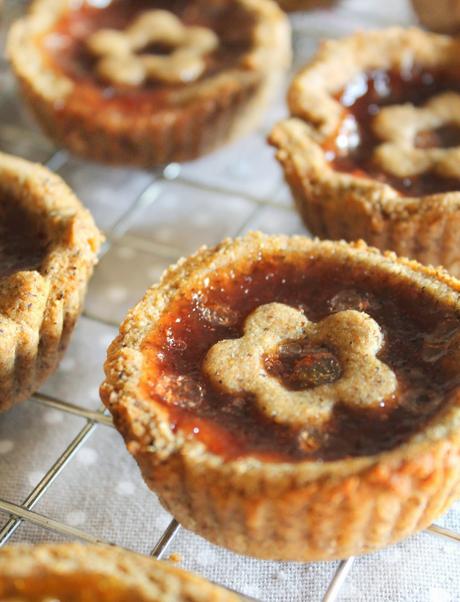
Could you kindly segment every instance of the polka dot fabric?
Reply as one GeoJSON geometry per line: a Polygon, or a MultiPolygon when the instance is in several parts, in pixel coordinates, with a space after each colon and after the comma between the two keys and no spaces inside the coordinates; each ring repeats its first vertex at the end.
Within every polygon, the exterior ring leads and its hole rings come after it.
{"type": "MultiPolygon", "coordinates": [[[[0,499],[20,505],[87,424],[82,417],[55,408],[51,401],[56,398],[90,413],[101,407],[98,392],[106,349],[117,333],[118,323],[169,264],[203,244],[214,244],[222,238],[257,228],[269,233],[306,233],[292,206],[290,195],[265,137],[274,122],[285,115],[284,90],[280,90],[278,100],[268,111],[260,131],[192,164],[169,166],[164,174],[103,167],[62,154],[54,155],[52,163],[90,209],[110,242],[91,282],[86,309],[58,371],[42,388],[42,397],[25,403],[0,417],[0,499]]],[[[149,554],[172,518],[144,484],[135,463],[127,452],[119,435],[111,427],[102,425],[81,443],[70,461],[34,507],[34,511],[97,538],[149,554]]],[[[457,602],[460,598],[460,545],[422,533],[386,550],[356,560],[338,598],[340,602],[457,602]]],[[[279,563],[243,558],[212,545],[192,533],[180,530],[168,551],[184,567],[265,602],[315,602],[321,600],[339,563],[279,563]]],[[[362,29],[414,22],[407,0],[339,0],[334,9],[293,15],[295,68],[301,67],[323,37],[336,37],[362,29]]],[[[54,153],[51,144],[38,132],[20,103],[5,62],[0,59],[0,148],[45,163],[54,153]]],[[[10,540],[16,542],[62,541],[63,536],[24,521],[10,540]]],[[[26,2],[8,0],[5,5],[8,14],[0,24],[0,38],[11,18],[23,10],[26,2]]],[[[460,502],[439,523],[460,533],[460,502]]],[[[0,506],[0,528],[9,519],[0,506]]]]}

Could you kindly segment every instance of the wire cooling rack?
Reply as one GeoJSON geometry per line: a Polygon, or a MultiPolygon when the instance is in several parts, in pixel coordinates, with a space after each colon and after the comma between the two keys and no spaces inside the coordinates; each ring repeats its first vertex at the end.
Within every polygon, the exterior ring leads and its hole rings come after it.
{"type": "MultiPolygon", "coordinates": [[[[154,495],[147,491],[97,397],[105,349],[128,307],[132,306],[166,266],[204,243],[213,245],[226,235],[238,236],[250,229],[290,233],[305,232],[290,204],[289,195],[265,138],[268,129],[285,111],[281,95],[269,110],[261,128],[246,139],[190,165],[172,164],[151,173],[101,167],[78,160],[55,148],[38,132],[21,104],[6,62],[0,61],[0,149],[43,163],[66,179],[94,215],[107,237],[88,295],[86,308],[60,369],[31,400],[0,418],[0,546],[13,541],[39,541],[64,538],[95,542],[111,542],[163,559],[176,546],[183,565],[240,592],[242,599],[299,601],[314,600],[426,600],[441,602],[460,599],[460,554],[460,509],[452,511],[442,525],[432,525],[426,531],[443,539],[439,546],[421,534],[387,552],[336,563],[269,563],[240,557],[212,546],[197,536],[186,532],[160,507],[154,495]],[[453,563],[444,582],[439,578],[448,557],[453,563]],[[353,587],[352,569],[362,589],[353,587]]],[[[352,0],[339,3],[334,10],[299,14],[293,20],[296,67],[305,62],[321,37],[342,36],[359,28],[411,23],[412,16],[405,1],[352,0]]],[[[24,10],[24,2],[6,0],[1,28],[2,40],[10,22],[24,10]]]]}

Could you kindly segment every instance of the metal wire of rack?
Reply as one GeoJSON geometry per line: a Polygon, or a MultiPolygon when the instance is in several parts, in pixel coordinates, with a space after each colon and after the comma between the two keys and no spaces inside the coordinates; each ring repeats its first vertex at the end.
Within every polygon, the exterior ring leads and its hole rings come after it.
{"type": "MultiPolygon", "coordinates": [[[[43,476],[20,503],[9,501],[0,494],[0,510],[8,516],[6,522],[0,526],[0,547],[8,543],[23,522],[29,523],[72,539],[93,543],[104,543],[101,539],[83,530],[35,510],[37,505],[60,475],[64,472],[77,453],[99,429],[113,429],[112,421],[102,406],[95,411],[77,403],[72,403],[60,397],[38,392],[33,395],[29,403],[52,409],[84,420],[84,424],[66,447],[58,456],[43,476]]],[[[233,232],[235,236],[245,231],[250,223],[268,207],[288,212],[292,211],[276,195],[260,196],[244,190],[234,190],[231,183],[229,186],[201,181],[189,177],[182,167],[175,163],[152,173],[147,184],[106,232],[107,240],[100,255],[106,255],[118,241],[123,240],[139,246],[166,260],[172,261],[183,255],[183,250],[172,245],[144,239],[139,241],[129,234],[130,223],[148,207],[155,205],[172,181],[205,194],[225,195],[233,194],[243,198],[251,207],[233,232]]],[[[352,570],[355,559],[353,557],[339,563],[322,597],[322,602],[333,602],[338,600],[346,581],[352,570]]],[[[165,558],[172,543],[181,528],[173,518],[157,541],[152,543],[150,555],[158,559],[165,558]]],[[[52,171],[60,171],[69,163],[69,156],[65,150],[54,150],[44,162],[52,171]]],[[[429,533],[460,544],[460,533],[434,524],[427,529],[429,533]]],[[[101,325],[117,326],[119,321],[95,315],[88,309],[83,315],[101,325]]],[[[7,126],[13,129],[13,137],[32,136],[41,135],[10,124],[7,126]]],[[[256,600],[244,594],[239,594],[243,600],[256,600]]],[[[0,123],[0,134],[3,127],[0,123]]]]}

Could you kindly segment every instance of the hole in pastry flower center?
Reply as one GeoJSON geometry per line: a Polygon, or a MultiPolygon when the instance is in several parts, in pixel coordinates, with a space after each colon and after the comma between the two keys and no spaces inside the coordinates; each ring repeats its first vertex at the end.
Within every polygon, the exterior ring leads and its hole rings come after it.
{"type": "Polygon", "coordinates": [[[157,42],[158,43],[151,43],[146,46],[137,52],[140,55],[168,56],[169,56],[177,49],[175,45],[165,43],[161,43],[157,42]]]}
{"type": "Polygon", "coordinates": [[[287,388],[291,390],[304,390],[327,384],[332,384],[340,378],[342,370],[339,360],[333,352],[323,346],[315,345],[306,339],[298,341],[286,341],[282,343],[274,354],[266,355],[264,359],[265,368],[269,374],[276,377],[287,388]]]}
{"type": "Polygon", "coordinates": [[[425,130],[421,131],[416,135],[414,143],[416,148],[422,149],[439,148],[444,148],[446,149],[460,146],[460,126],[453,124],[447,124],[445,125],[433,130],[425,130]]]}

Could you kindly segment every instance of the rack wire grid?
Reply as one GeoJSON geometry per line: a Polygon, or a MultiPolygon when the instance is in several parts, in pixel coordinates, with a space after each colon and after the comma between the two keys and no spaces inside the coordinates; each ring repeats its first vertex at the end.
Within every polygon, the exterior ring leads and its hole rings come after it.
{"type": "MultiPolygon", "coordinates": [[[[107,237],[73,341],[56,374],[29,400],[0,419],[0,546],[10,542],[78,539],[88,542],[109,542],[163,559],[174,546],[175,558],[184,566],[241,593],[242,598],[268,601],[411,600],[446,602],[460,599],[460,507],[452,509],[440,523],[396,546],[365,557],[325,563],[276,563],[244,558],[223,550],[184,530],[166,512],[143,483],[137,469],[99,402],[98,386],[101,381],[105,351],[127,309],[137,301],[167,265],[204,244],[213,245],[227,235],[236,236],[254,228],[268,232],[306,233],[291,205],[289,194],[265,137],[272,124],[285,114],[283,89],[265,116],[260,130],[210,156],[187,165],[172,164],[152,172],[110,168],[84,162],[51,145],[38,130],[21,103],[5,58],[0,60],[0,149],[43,163],[63,177],[92,212],[107,237]],[[426,536],[425,532],[439,536],[438,540],[426,536]]],[[[338,37],[360,29],[412,23],[414,18],[405,0],[350,0],[337,3],[334,9],[299,14],[293,17],[295,69],[307,60],[322,37],[338,37]]],[[[25,10],[25,1],[6,0],[0,33],[2,44],[9,24],[25,10]]]]}

